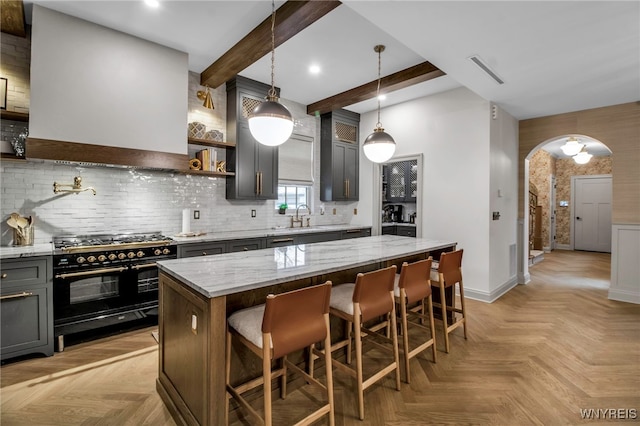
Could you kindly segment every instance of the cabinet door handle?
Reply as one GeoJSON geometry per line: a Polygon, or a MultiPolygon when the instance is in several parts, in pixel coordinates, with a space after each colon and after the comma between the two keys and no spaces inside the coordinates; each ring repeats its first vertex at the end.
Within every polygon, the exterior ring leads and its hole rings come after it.
{"type": "Polygon", "coordinates": [[[256,189],[255,191],[256,195],[260,195],[260,172],[256,172],[256,189]]]}
{"type": "Polygon", "coordinates": [[[202,253],[202,256],[206,256],[207,254],[206,250],[205,252],[204,250],[202,253]]]}
{"type": "Polygon", "coordinates": [[[362,231],[359,229],[355,229],[357,230],[347,230],[346,233],[359,233],[362,231]]]}
{"type": "Polygon", "coordinates": [[[262,195],[263,191],[263,173],[261,172],[259,172],[260,191],[260,195],[262,195]]]}
{"type": "Polygon", "coordinates": [[[350,196],[350,180],[347,180],[347,198],[351,197],[350,196]]]}
{"type": "Polygon", "coordinates": [[[7,273],[3,273],[1,276],[2,279],[8,278],[6,277],[8,276],[7,273]]]}
{"type": "Polygon", "coordinates": [[[272,240],[272,243],[289,242],[293,241],[293,238],[284,238],[282,239],[276,239],[272,240]]]}
{"type": "Polygon", "coordinates": [[[23,292],[15,294],[3,296],[0,297],[0,300],[4,300],[17,298],[21,298],[33,296],[33,293],[31,292],[27,292],[23,291],[23,292]]]}

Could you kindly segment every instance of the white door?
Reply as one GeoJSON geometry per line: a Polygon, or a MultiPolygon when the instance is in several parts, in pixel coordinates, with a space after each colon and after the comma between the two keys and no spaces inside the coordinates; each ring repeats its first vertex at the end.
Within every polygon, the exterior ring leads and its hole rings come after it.
{"type": "Polygon", "coordinates": [[[583,176],[575,177],[574,184],[575,204],[574,213],[574,249],[579,250],[603,252],[611,252],[611,215],[612,177],[593,177],[583,176]]]}

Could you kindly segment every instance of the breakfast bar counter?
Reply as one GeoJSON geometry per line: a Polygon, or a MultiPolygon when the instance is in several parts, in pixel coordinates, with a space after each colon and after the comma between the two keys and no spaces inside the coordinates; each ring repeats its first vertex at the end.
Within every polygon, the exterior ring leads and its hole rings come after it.
{"type": "MultiPolygon", "coordinates": [[[[178,424],[221,425],[225,420],[225,333],[227,316],[235,310],[263,303],[268,293],[276,293],[317,284],[330,280],[336,285],[346,282],[354,282],[357,272],[367,272],[394,264],[399,266],[404,261],[413,261],[431,256],[438,259],[440,252],[456,250],[456,242],[383,235],[377,236],[282,247],[251,251],[162,261],[158,263],[160,274],[159,313],[159,375],[157,381],[157,390],[178,424]]],[[[251,369],[251,359],[243,367],[251,369]]],[[[232,371],[232,376],[247,373],[232,371]]],[[[233,354],[242,357],[247,354],[233,354]]]]}

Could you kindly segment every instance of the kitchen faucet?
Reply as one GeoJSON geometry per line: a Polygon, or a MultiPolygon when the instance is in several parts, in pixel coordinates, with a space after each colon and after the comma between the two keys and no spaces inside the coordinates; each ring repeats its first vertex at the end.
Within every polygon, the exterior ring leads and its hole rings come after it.
{"type": "MultiPolygon", "coordinates": [[[[304,215],[300,216],[299,217],[299,212],[300,208],[305,207],[308,211],[310,215],[311,213],[309,206],[305,204],[301,204],[296,208],[296,211],[295,220],[293,216],[291,216],[291,228],[295,228],[295,223],[299,223],[300,227],[304,227],[303,222],[304,215]]],[[[309,227],[310,225],[310,218],[307,218],[307,222],[306,226],[309,227]]]]}

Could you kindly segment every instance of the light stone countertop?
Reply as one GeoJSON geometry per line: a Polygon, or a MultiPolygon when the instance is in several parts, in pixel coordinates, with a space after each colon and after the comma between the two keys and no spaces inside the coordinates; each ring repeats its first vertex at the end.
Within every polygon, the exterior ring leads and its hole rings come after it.
{"type": "Polygon", "coordinates": [[[52,255],[53,251],[53,243],[45,243],[43,244],[37,244],[30,246],[6,246],[0,247],[0,259],[23,258],[27,257],[44,256],[52,255]]]}
{"type": "Polygon", "coordinates": [[[425,252],[455,246],[456,242],[404,237],[391,235],[376,236],[298,245],[242,252],[159,261],[159,270],[187,285],[204,296],[210,298],[261,288],[267,286],[315,276],[425,252]]]}

